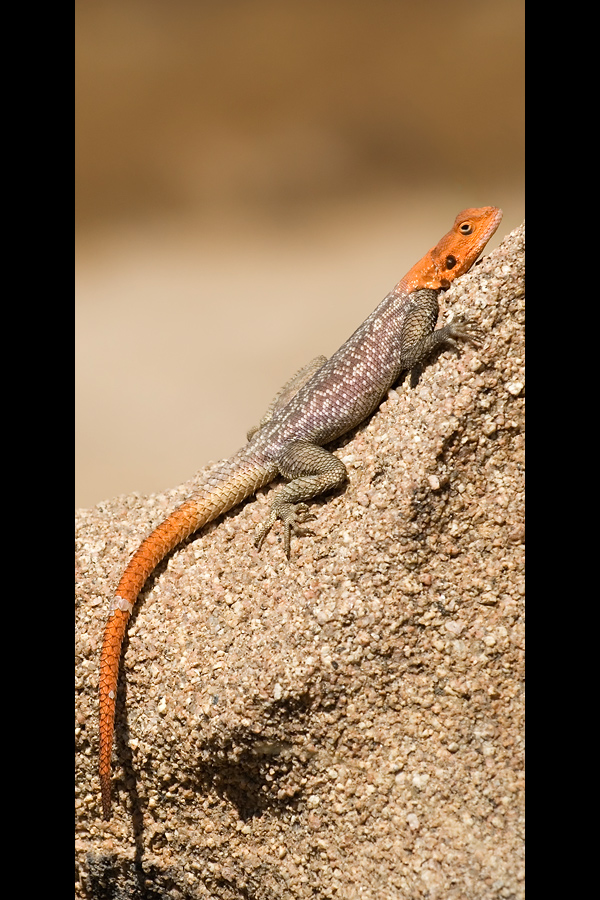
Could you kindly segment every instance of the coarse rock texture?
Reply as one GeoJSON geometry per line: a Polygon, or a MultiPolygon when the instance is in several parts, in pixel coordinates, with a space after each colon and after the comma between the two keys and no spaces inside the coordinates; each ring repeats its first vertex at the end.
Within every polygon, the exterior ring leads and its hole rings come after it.
{"type": "Polygon", "coordinates": [[[252,532],[267,512],[271,486],[176,549],[149,580],[134,610],[122,659],[113,763],[113,819],[101,821],[98,772],[98,655],[109,602],[123,568],[143,537],[185,497],[195,480],[158,496],[121,496],[78,513],[76,730],[77,896],[88,898],[214,898],[268,900],[307,898],[480,900],[523,897],[523,401],[524,230],[522,226],[441,298],[446,311],[466,314],[487,331],[484,347],[442,351],[416,378],[404,377],[369,421],[333,445],[350,470],[347,487],[313,503],[309,534],[292,539],[292,562],[286,563],[277,525],[258,554],[252,532]]]}

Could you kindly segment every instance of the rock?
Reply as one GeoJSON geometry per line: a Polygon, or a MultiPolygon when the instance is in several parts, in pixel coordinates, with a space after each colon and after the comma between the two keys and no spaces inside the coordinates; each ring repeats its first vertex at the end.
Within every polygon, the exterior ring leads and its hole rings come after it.
{"type": "Polygon", "coordinates": [[[196,479],[162,495],[119,497],[77,514],[77,830],[78,896],[213,898],[397,897],[492,898],[492,884],[503,882],[503,896],[523,897],[523,402],[524,230],[521,226],[442,298],[443,305],[486,329],[485,346],[443,351],[424,368],[416,384],[407,376],[371,420],[333,445],[336,453],[351,460],[347,487],[311,504],[310,534],[292,539],[292,561],[286,562],[277,525],[258,554],[251,543],[255,523],[266,513],[270,487],[176,549],[148,581],[134,610],[122,661],[113,765],[113,819],[102,822],[97,771],[98,669],[101,638],[110,599],[122,570],[144,536],[181,501],[196,479]]]}

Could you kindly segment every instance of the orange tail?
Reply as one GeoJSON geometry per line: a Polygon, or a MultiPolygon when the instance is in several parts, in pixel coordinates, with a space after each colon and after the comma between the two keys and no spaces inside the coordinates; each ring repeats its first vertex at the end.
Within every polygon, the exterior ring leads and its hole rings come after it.
{"type": "Polygon", "coordinates": [[[100,749],[99,754],[99,768],[103,813],[104,818],[108,820],[111,814],[110,776],[118,673],[123,639],[134,604],[145,582],[159,562],[182,541],[201,527],[235,506],[273,478],[277,470],[250,462],[214,475],[203,494],[195,495],[180,506],[157,527],[142,543],[130,561],[120,581],[112,602],[104,634],[101,654],[99,688],[100,749]]]}
{"type": "Polygon", "coordinates": [[[121,579],[112,603],[105,629],[101,654],[100,673],[100,749],[99,768],[104,819],[109,819],[111,811],[110,775],[117,683],[122,644],[129,618],[138,595],[145,582],[158,563],[176,546],[196,530],[203,523],[198,523],[198,501],[190,500],[178,508],[146,538],[132,558],[121,579]]]}

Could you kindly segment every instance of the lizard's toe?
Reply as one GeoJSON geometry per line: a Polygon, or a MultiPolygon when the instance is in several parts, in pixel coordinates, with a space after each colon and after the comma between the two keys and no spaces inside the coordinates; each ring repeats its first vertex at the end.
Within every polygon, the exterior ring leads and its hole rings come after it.
{"type": "Polygon", "coordinates": [[[277,513],[272,511],[271,512],[264,522],[260,523],[255,530],[254,541],[255,547],[260,550],[264,541],[264,540],[271,529],[277,518],[277,513]]]}

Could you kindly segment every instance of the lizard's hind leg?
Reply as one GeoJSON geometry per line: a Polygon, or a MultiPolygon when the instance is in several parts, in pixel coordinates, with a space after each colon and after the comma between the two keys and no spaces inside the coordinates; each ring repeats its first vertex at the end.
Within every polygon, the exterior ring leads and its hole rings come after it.
{"type": "Polygon", "coordinates": [[[290,542],[292,529],[296,530],[303,519],[306,509],[304,502],[326,491],[342,485],[347,477],[346,467],[337,457],[324,448],[306,441],[293,441],[286,446],[277,461],[280,473],[285,477],[291,479],[289,483],[277,491],[271,504],[270,514],[257,529],[254,542],[259,549],[276,520],[280,519],[284,525],[284,544],[287,557],[290,558],[290,542]]]}

